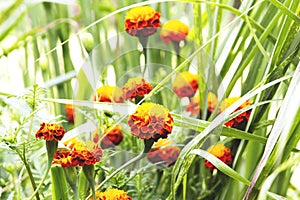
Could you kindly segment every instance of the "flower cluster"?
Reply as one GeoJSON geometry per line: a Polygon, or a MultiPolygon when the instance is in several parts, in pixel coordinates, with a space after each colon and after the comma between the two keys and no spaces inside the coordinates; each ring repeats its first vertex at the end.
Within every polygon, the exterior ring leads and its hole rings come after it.
{"type": "Polygon", "coordinates": [[[125,18],[125,29],[127,33],[133,36],[142,37],[146,37],[155,33],[160,26],[160,13],[155,11],[154,9],[148,6],[140,6],[142,7],[137,7],[130,10],[127,14],[125,18]]]}
{"type": "Polygon", "coordinates": [[[168,166],[169,166],[173,165],[176,161],[178,157],[180,152],[180,148],[176,146],[171,146],[169,145],[173,143],[168,141],[165,140],[165,139],[161,139],[155,144],[155,148],[151,149],[149,153],[147,155],[148,160],[152,163],[154,164],[159,163],[164,163],[168,166]]]}
{"type": "Polygon", "coordinates": [[[65,130],[62,126],[56,124],[42,123],[40,124],[40,128],[36,133],[35,137],[38,138],[43,139],[48,141],[57,140],[55,141],[60,141],[63,137],[66,131],[65,130]]]}
{"type": "Polygon", "coordinates": [[[100,102],[113,102],[120,103],[124,102],[124,98],[123,96],[122,89],[118,87],[114,86],[110,86],[106,85],[105,86],[99,87],[96,92],[96,96],[95,94],[94,99],[96,102],[97,100],[100,102]]]}
{"type": "Polygon", "coordinates": [[[160,105],[153,103],[143,103],[143,104],[139,106],[136,110],[136,112],[131,115],[130,115],[128,123],[131,128],[131,132],[136,136],[142,139],[153,139],[156,141],[160,138],[167,138],[168,134],[170,134],[172,130],[173,126],[173,119],[167,109],[161,105],[160,105]]]}
{"type": "Polygon", "coordinates": [[[183,40],[185,40],[187,36],[189,31],[189,27],[185,24],[178,20],[171,20],[164,24],[160,33],[160,36],[164,42],[168,44],[169,43],[171,42],[178,43],[183,40]]]}
{"type": "Polygon", "coordinates": [[[76,166],[81,166],[94,164],[100,161],[101,155],[102,157],[102,152],[101,148],[97,145],[91,142],[91,143],[84,144],[74,139],[71,140],[64,143],[68,147],[61,149],[60,147],[57,151],[54,156],[53,162],[51,163],[55,164],[59,164],[63,167],[76,166]]]}
{"type": "Polygon", "coordinates": [[[144,96],[144,95],[149,93],[152,89],[152,85],[147,82],[146,81],[144,78],[140,78],[139,77],[135,78],[132,78],[128,80],[122,88],[122,90],[124,94],[126,100],[130,100],[134,99],[137,95],[140,96],[144,96]]]}
{"type": "MultiPolygon", "coordinates": [[[[209,147],[207,151],[218,158],[219,159],[226,164],[229,165],[232,163],[232,157],[233,157],[229,148],[226,147],[222,144],[217,144],[217,145],[209,147]]],[[[207,160],[205,160],[205,166],[212,170],[217,168],[211,163],[207,160]]]]}
{"type": "MultiPolygon", "coordinates": [[[[225,126],[238,129],[240,130],[244,130],[245,129],[249,119],[250,118],[251,110],[247,110],[229,121],[225,123],[225,126]]],[[[228,98],[221,102],[220,111],[221,112],[222,112],[231,105],[235,102],[241,98],[239,97],[231,97],[233,98],[228,98]]],[[[244,108],[251,105],[250,101],[246,101],[239,107],[233,112],[235,112],[244,108]]]]}
{"type": "MultiPolygon", "coordinates": [[[[101,141],[101,147],[104,149],[108,148],[113,147],[116,145],[120,144],[120,143],[123,139],[122,129],[121,126],[117,125],[110,127],[109,128],[105,130],[104,135],[101,141]]],[[[95,139],[96,138],[94,136],[94,142],[96,143],[99,141],[95,139]]],[[[97,136],[97,133],[96,134],[97,136]]]]}
{"type": "Polygon", "coordinates": [[[190,98],[194,96],[198,88],[198,76],[189,72],[185,71],[186,72],[182,72],[176,76],[173,82],[173,90],[177,96],[181,98],[185,97],[189,97],[190,98]]]}
{"type": "MultiPolygon", "coordinates": [[[[196,115],[196,116],[200,114],[200,95],[198,94],[194,94],[196,95],[192,98],[191,99],[190,103],[187,105],[186,110],[186,111],[191,113],[192,115],[196,115]]],[[[211,114],[215,109],[218,103],[218,99],[216,95],[214,93],[210,92],[209,91],[207,98],[207,116],[209,117],[211,114]]]]}
{"type": "MultiPolygon", "coordinates": [[[[96,191],[96,196],[97,200],[131,200],[133,199],[129,196],[127,194],[125,191],[117,189],[109,189],[104,192],[98,191],[96,191]]],[[[91,199],[93,199],[92,197],[91,199]]]]}

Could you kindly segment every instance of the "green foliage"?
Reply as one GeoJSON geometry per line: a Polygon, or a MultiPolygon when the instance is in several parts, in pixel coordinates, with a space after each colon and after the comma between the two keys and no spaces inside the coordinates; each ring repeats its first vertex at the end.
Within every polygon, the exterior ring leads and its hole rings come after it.
{"type": "Polygon", "coordinates": [[[39,199],[88,199],[97,192],[112,188],[122,189],[135,199],[233,199],[294,199],[299,198],[299,184],[292,181],[299,170],[299,159],[300,119],[299,90],[300,8],[299,0],[248,0],[244,1],[232,0],[207,1],[203,0],[115,1],[63,1],[59,0],[47,1],[40,0],[36,1],[11,0],[4,3],[0,1],[0,60],[4,73],[0,75],[1,87],[0,96],[0,199],[24,199],[29,197],[39,199]],[[100,145],[106,131],[114,125],[122,126],[123,140],[119,145],[103,150],[102,160],[93,166],[75,167],[69,171],[58,166],[52,166],[50,177],[49,172],[53,154],[47,159],[45,143],[34,138],[41,122],[60,123],[68,130],[58,147],[70,148],[63,143],[75,138],[82,141],[95,141],[100,145]],[[168,108],[174,120],[173,132],[167,137],[182,149],[175,164],[167,167],[161,163],[151,164],[146,156],[154,141],[144,142],[132,135],[127,119],[142,102],[154,102],[168,108]],[[126,13],[133,7],[148,5],[160,13],[161,27],[142,44],[143,39],[129,35],[124,29],[126,13]],[[143,77],[154,87],[149,94],[121,103],[93,101],[97,87],[104,85],[113,85],[122,88],[129,78],[143,77]],[[196,116],[186,111],[187,104],[191,102],[191,98],[179,98],[173,91],[173,79],[182,71],[189,71],[197,75],[200,112],[196,116]],[[159,35],[163,24],[172,19],[179,19],[190,25],[187,39],[177,44],[165,44],[159,35]],[[231,149],[233,164],[227,165],[206,149],[214,144],[223,144],[231,149]],[[241,130],[222,126],[227,122],[235,119],[246,112],[252,112],[241,130]],[[218,99],[213,112],[209,111],[210,104],[208,100],[209,92],[216,94],[218,99]],[[222,100],[237,96],[242,97],[224,110],[222,100]],[[73,106],[74,123],[68,117],[67,103],[73,106]],[[16,73],[8,70],[13,60],[18,64],[16,73]],[[207,170],[204,160],[211,162],[217,169],[207,170]],[[18,91],[10,90],[12,84],[18,84],[18,91]],[[248,99],[252,105],[240,109],[248,99]],[[95,134],[101,135],[96,139],[95,134]]]}

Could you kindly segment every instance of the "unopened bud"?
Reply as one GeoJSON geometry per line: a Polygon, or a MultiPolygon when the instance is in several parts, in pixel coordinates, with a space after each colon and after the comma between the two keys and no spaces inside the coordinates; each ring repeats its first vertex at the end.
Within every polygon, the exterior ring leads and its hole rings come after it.
{"type": "Polygon", "coordinates": [[[88,53],[91,52],[94,46],[94,39],[92,34],[88,32],[84,32],[86,33],[82,33],[80,37],[81,37],[82,42],[85,48],[88,53]]]}
{"type": "Polygon", "coordinates": [[[49,65],[48,64],[48,60],[46,56],[47,55],[42,54],[39,59],[39,64],[42,70],[43,71],[47,70],[49,65]]]}

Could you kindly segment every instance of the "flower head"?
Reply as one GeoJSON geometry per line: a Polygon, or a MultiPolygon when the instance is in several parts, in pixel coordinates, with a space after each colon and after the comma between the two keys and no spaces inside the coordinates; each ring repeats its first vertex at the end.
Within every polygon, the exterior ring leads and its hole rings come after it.
{"type": "Polygon", "coordinates": [[[163,162],[168,166],[169,166],[175,163],[178,157],[180,152],[180,148],[176,146],[171,146],[172,143],[173,142],[165,139],[159,139],[155,145],[155,148],[151,149],[150,151],[147,155],[148,160],[152,163],[154,164],[163,162]]]}
{"type": "MultiPolygon", "coordinates": [[[[226,147],[222,144],[217,144],[217,145],[209,147],[207,151],[218,158],[219,159],[226,164],[229,165],[232,163],[232,155],[230,149],[226,147]]],[[[217,168],[211,163],[207,160],[205,160],[205,166],[212,170],[217,168]]]]}
{"type": "MultiPolygon", "coordinates": [[[[238,128],[236,129],[244,130],[250,117],[251,111],[252,110],[247,110],[229,121],[225,123],[225,126],[233,128],[238,128]]],[[[223,101],[221,103],[220,108],[220,112],[224,111],[224,110],[230,106],[235,102],[241,98],[239,97],[235,97],[231,98],[227,98],[223,101]]],[[[246,100],[248,101],[245,102],[239,107],[235,110],[235,112],[244,108],[251,105],[250,101],[246,100]]]]}
{"type": "Polygon", "coordinates": [[[198,79],[197,75],[193,74],[189,72],[186,71],[181,73],[176,76],[173,82],[173,89],[176,95],[181,98],[186,97],[193,97],[196,92],[198,88],[198,79]]]}
{"type": "Polygon", "coordinates": [[[146,81],[144,78],[140,78],[139,77],[135,78],[132,78],[128,80],[122,88],[124,95],[126,99],[134,99],[137,95],[140,96],[144,96],[144,95],[149,93],[152,89],[152,85],[147,82],[146,81]]]}
{"type": "Polygon", "coordinates": [[[181,41],[181,40],[185,40],[187,36],[189,31],[189,27],[185,24],[178,20],[171,20],[164,24],[161,30],[160,35],[162,39],[165,43],[175,42],[177,43],[181,41]]]}
{"type": "Polygon", "coordinates": [[[66,114],[66,118],[67,118],[69,122],[74,123],[74,109],[72,104],[66,104],[65,106],[66,114]]]}
{"type": "Polygon", "coordinates": [[[123,139],[122,129],[121,126],[117,125],[111,127],[106,130],[105,130],[103,139],[101,141],[101,147],[104,149],[115,146],[116,145],[120,144],[120,143],[123,139]]]}
{"type": "Polygon", "coordinates": [[[124,102],[123,93],[121,89],[121,88],[114,86],[110,86],[106,85],[106,86],[99,87],[96,92],[97,92],[97,97],[95,94],[94,99],[96,102],[97,98],[99,102],[113,102],[120,103],[124,102]]]}
{"type": "MultiPolygon", "coordinates": [[[[200,98],[199,94],[194,94],[196,95],[192,98],[191,99],[190,103],[187,105],[186,110],[188,112],[189,112],[193,115],[199,115],[200,111],[200,98]]],[[[214,93],[210,92],[209,91],[207,98],[207,103],[208,109],[207,107],[208,117],[213,112],[216,107],[218,103],[218,101],[217,97],[214,93]]]]}
{"type": "Polygon", "coordinates": [[[131,115],[130,115],[128,123],[131,128],[132,133],[136,136],[142,139],[153,139],[156,141],[160,138],[167,138],[168,134],[170,134],[172,130],[173,126],[173,119],[167,109],[161,105],[160,105],[153,103],[143,103],[143,104],[139,106],[136,110],[136,112],[131,115]]]}
{"type": "Polygon", "coordinates": [[[129,196],[127,194],[125,191],[117,189],[108,189],[104,192],[96,191],[96,196],[97,200],[131,200],[133,199],[129,196]]]}
{"type": "Polygon", "coordinates": [[[55,155],[52,163],[55,164],[59,164],[63,167],[76,166],[90,165],[99,162],[102,155],[102,151],[100,147],[98,145],[91,142],[88,142],[85,144],[81,142],[74,139],[73,139],[69,141],[64,144],[67,144],[66,148],[60,149],[58,149],[55,155]]]}
{"type": "Polygon", "coordinates": [[[160,13],[155,11],[154,9],[148,6],[140,6],[142,7],[137,7],[130,10],[129,11],[126,15],[125,20],[125,29],[127,33],[133,36],[141,37],[146,37],[155,33],[160,26],[160,13]]]}
{"type": "Polygon", "coordinates": [[[41,138],[48,141],[57,140],[55,141],[60,141],[63,137],[66,131],[65,130],[62,126],[55,124],[42,123],[40,124],[40,128],[36,133],[36,138],[41,138]]]}

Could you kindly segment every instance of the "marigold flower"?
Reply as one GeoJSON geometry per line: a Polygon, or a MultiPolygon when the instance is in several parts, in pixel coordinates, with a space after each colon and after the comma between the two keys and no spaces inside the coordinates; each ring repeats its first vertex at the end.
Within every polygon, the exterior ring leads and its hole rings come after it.
{"type": "Polygon", "coordinates": [[[131,132],[136,136],[142,139],[153,139],[156,141],[160,138],[167,138],[168,134],[170,134],[172,130],[173,126],[173,119],[170,114],[168,110],[164,106],[153,103],[143,103],[143,104],[139,106],[136,110],[136,112],[131,115],[130,115],[128,123],[131,128],[131,132]]]}
{"type": "Polygon", "coordinates": [[[152,85],[147,82],[146,81],[144,78],[136,77],[138,78],[132,78],[128,80],[122,88],[122,90],[124,94],[126,100],[130,99],[134,99],[137,95],[139,96],[143,96],[146,94],[150,93],[150,92],[152,89],[152,85]]]}
{"type": "Polygon", "coordinates": [[[198,88],[198,79],[197,75],[193,74],[189,72],[186,71],[181,73],[176,76],[173,82],[173,89],[176,95],[181,98],[186,97],[193,97],[196,92],[198,88]]]}
{"type": "Polygon", "coordinates": [[[98,100],[100,102],[113,102],[120,103],[124,102],[123,92],[122,92],[121,88],[114,86],[110,86],[106,85],[106,86],[99,87],[96,92],[97,92],[97,97],[95,94],[94,99],[96,101],[98,97],[98,100]]]}
{"type": "Polygon", "coordinates": [[[65,106],[66,114],[66,118],[67,118],[69,122],[74,123],[74,109],[72,104],[66,104],[65,106]]]}
{"type": "Polygon", "coordinates": [[[137,7],[130,10],[129,11],[126,15],[125,20],[125,29],[127,33],[133,36],[141,37],[146,37],[155,33],[160,26],[160,13],[155,11],[154,9],[148,6],[140,6],[142,7],[137,7]]]}
{"type": "Polygon", "coordinates": [[[189,31],[189,27],[185,24],[182,22],[178,20],[171,20],[164,24],[161,30],[160,35],[163,41],[168,44],[168,43],[173,42],[177,43],[181,41],[181,40],[185,40],[187,36],[189,31]]]}
{"type": "Polygon", "coordinates": [[[103,139],[101,141],[101,147],[104,149],[115,146],[116,145],[120,144],[120,143],[123,139],[122,129],[121,126],[117,125],[116,125],[109,128],[105,131],[103,139]]]}
{"type": "Polygon", "coordinates": [[[176,146],[168,146],[172,144],[172,142],[171,141],[163,139],[159,139],[155,145],[155,148],[151,149],[149,153],[147,155],[148,160],[152,163],[154,164],[158,163],[163,162],[169,166],[170,166],[175,163],[178,157],[180,152],[180,148],[176,146]]]}
{"type": "Polygon", "coordinates": [[[62,126],[55,124],[41,123],[40,125],[40,129],[37,131],[35,136],[36,138],[40,138],[48,141],[57,140],[55,141],[60,141],[63,137],[66,131],[65,130],[62,126]]]}
{"type": "MultiPolygon", "coordinates": [[[[218,144],[210,147],[206,150],[210,153],[215,156],[223,162],[228,165],[230,165],[232,162],[232,157],[233,157],[229,148],[226,147],[222,144],[218,144]]],[[[209,161],[205,159],[205,166],[212,170],[217,168],[211,163],[209,161]]]]}
{"type": "MultiPolygon", "coordinates": [[[[251,109],[240,114],[234,118],[229,121],[225,123],[225,126],[233,128],[236,128],[240,130],[244,130],[250,117],[251,111],[251,109]]],[[[232,98],[227,98],[223,101],[221,103],[220,108],[220,112],[224,111],[227,108],[235,102],[241,98],[239,97],[234,97],[232,98]]],[[[251,105],[250,101],[246,100],[248,101],[245,102],[239,107],[233,112],[235,112],[244,108],[251,105]]]]}
{"type": "MultiPolygon", "coordinates": [[[[96,196],[97,200],[132,200],[132,197],[128,196],[126,192],[122,190],[116,189],[108,189],[104,192],[96,191],[96,196]]],[[[91,199],[93,199],[92,197],[91,199]]]]}
{"type": "MultiPolygon", "coordinates": [[[[194,94],[196,95],[192,98],[191,99],[190,103],[187,105],[186,110],[186,111],[191,113],[193,115],[199,115],[200,111],[200,98],[199,94],[194,94]]],[[[207,98],[208,103],[207,107],[208,106],[207,110],[208,116],[209,117],[216,107],[218,103],[218,101],[217,97],[214,93],[210,92],[209,91],[207,98]]]]}
{"type": "Polygon", "coordinates": [[[102,155],[102,151],[100,147],[96,144],[87,142],[88,143],[84,144],[74,139],[71,140],[64,143],[69,145],[64,149],[58,149],[55,155],[52,163],[55,164],[59,164],[63,167],[76,166],[90,165],[99,162],[102,155]]]}

